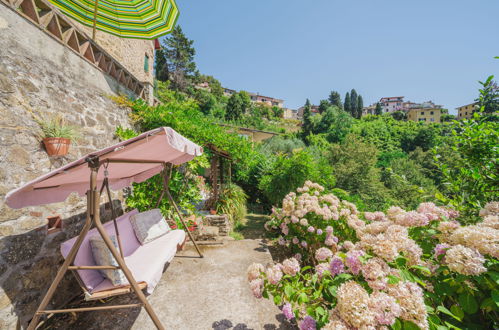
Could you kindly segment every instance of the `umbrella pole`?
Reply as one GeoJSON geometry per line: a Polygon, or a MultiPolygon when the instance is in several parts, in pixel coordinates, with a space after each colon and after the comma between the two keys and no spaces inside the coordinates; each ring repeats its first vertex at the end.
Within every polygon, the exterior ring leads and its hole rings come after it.
{"type": "Polygon", "coordinates": [[[98,0],[95,0],[94,10],[93,17],[93,25],[92,38],[95,42],[96,32],[96,23],[97,19],[98,5],[98,0]]]}

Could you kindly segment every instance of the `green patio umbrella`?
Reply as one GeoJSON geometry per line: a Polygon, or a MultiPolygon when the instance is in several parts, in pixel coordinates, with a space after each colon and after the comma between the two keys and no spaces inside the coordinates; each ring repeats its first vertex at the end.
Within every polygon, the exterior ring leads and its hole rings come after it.
{"type": "Polygon", "coordinates": [[[124,38],[146,39],[150,40],[155,39],[172,31],[179,14],[178,8],[174,0],[66,0],[48,0],[66,15],[87,26],[93,27],[93,40],[95,36],[96,29],[124,38]]]}

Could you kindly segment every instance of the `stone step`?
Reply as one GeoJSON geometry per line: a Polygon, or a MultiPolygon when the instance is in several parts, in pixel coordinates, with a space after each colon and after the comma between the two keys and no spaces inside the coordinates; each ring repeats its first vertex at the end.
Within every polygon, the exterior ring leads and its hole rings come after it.
{"type": "Polygon", "coordinates": [[[200,228],[197,240],[201,241],[206,240],[216,240],[218,235],[219,235],[219,228],[214,226],[202,226],[204,227],[200,228]]]}

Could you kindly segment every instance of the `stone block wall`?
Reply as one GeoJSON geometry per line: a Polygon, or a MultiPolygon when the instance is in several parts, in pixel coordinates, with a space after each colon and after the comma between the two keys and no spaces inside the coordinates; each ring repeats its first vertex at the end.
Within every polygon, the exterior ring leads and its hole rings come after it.
{"type": "Polygon", "coordinates": [[[218,230],[218,235],[221,236],[228,236],[232,229],[232,226],[227,215],[208,215],[204,217],[203,222],[204,225],[216,227],[220,230],[218,230]]]}
{"type": "MultiPolygon", "coordinates": [[[[138,79],[143,82],[146,82],[152,85],[154,82],[153,70],[154,62],[154,42],[150,40],[144,40],[124,38],[120,38],[110,34],[97,30],[95,41],[102,47],[112,56],[116,59],[132,74],[138,79]],[[146,73],[144,69],[144,58],[146,54],[149,59],[149,69],[146,73]]],[[[83,25],[73,20],[72,20],[75,25],[85,32],[88,36],[92,36],[92,28],[83,25]]]]}
{"type": "MultiPolygon", "coordinates": [[[[0,329],[15,329],[19,325],[24,328],[41,300],[62,261],[59,250],[60,243],[77,235],[83,221],[86,204],[85,199],[76,195],[71,195],[66,202],[37,207],[29,207],[17,210],[9,208],[4,202],[5,193],[39,176],[91,152],[118,142],[114,135],[117,126],[130,127],[128,116],[130,111],[119,106],[107,96],[113,93],[110,83],[103,73],[68,49],[10,10],[5,10],[0,6],[0,116],[0,329]],[[68,123],[79,128],[81,138],[76,145],[72,145],[69,154],[62,158],[48,158],[38,136],[39,128],[35,118],[47,119],[55,115],[61,115],[68,123]],[[52,234],[47,233],[47,216],[59,215],[63,220],[62,230],[52,234]]],[[[68,273],[51,303],[51,307],[59,307],[80,290],[72,275],[68,273]]],[[[121,206],[121,193],[114,195],[116,206],[121,206]]],[[[104,219],[109,219],[109,209],[102,208],[104,219]]]]}

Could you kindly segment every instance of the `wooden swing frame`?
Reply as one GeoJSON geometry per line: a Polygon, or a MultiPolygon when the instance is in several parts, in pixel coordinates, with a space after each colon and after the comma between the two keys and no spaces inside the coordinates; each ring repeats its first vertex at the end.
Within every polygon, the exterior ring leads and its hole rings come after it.
{"type": "Polygon", "coordinates": [[[186,230],[200,257],[204,258],[187,226],[181,212],[170,193],[169,184],[173,167],[173,163],[166,163],[162,161],[126,159],[107,159],[101,160],[96,156],[85,159],[90,169],[90,189],[86,192],[87,204],[86,221],[76,241],[59,270],[28,326],[28,330],[35,330],[42,315],[44,314],[67,313],[144,307],[157,329],[165,329],[142,291],[146,286],[145,282],[137,283],[125,262],[116,219],[116,213],[113,205],[107,175],[103,180],[101,189],[97,188],[97,174],[102,165],[105,169],[106,175],[108,163],[146,163],[162,165],[161,175],[163,179],[163,188],[157,203],[158,207],[165,194],[178,215],[181,222],[186,230]],[[101,299],[107,297],[134,292],[141,303],[136,304],[114,305],[53,310],[45,310],[65,274],[68,270],[72,270],[85,294],[90,295],[90,300],[101,299]],[[84,239],[91,228],[94,223],[97,230],[117,262],[119,266],[76,266],[72,264],[84,239]],[[106,291],[104,296],[98,294],[94,298],[84,286],[76,270],[88,270],[90,269],[121,269],[130,284],[128,287],[119,287],[106,291]],[[100,198],[105,187],[108,197],[118,243],[119,253],[113,244],[100,219],[100,198]]]}

